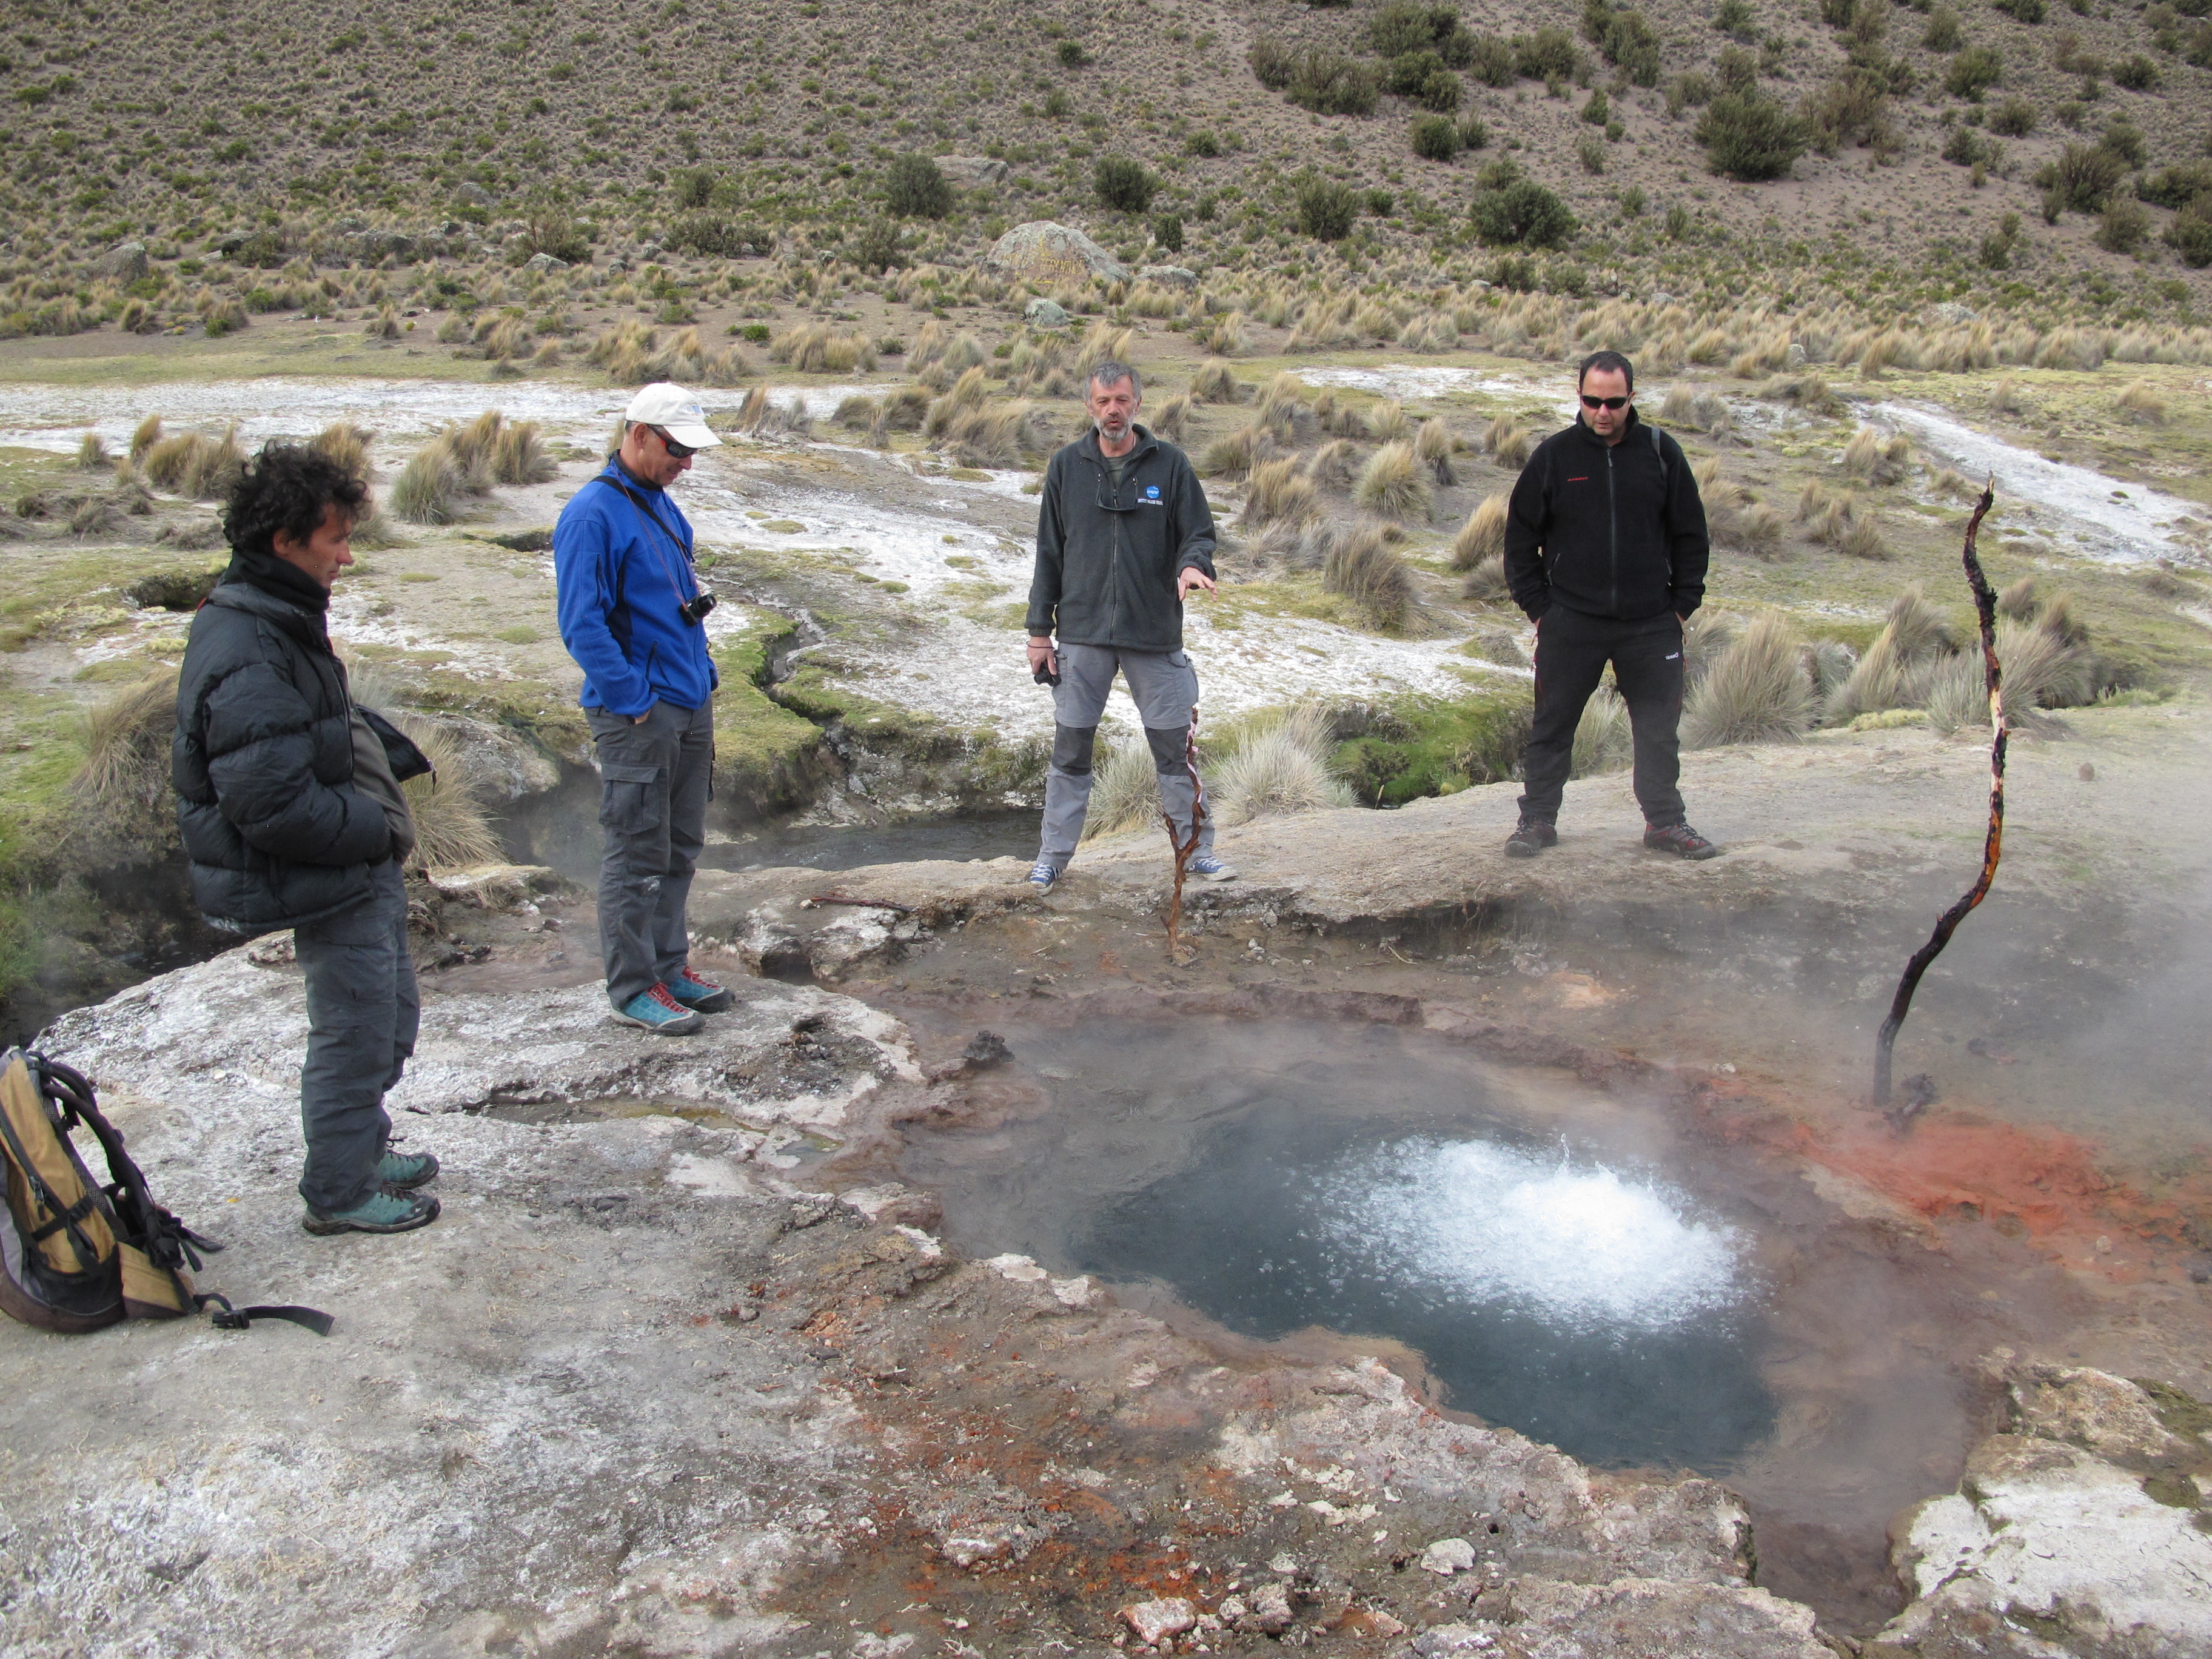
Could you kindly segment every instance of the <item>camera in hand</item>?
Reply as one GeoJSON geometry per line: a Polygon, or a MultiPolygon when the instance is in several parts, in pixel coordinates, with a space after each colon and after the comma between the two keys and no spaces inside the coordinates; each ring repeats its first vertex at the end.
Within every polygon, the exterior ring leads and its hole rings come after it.
{"type": "Polygon", "coordinates": [[[716,595],[711,591],[702,588],[694,599],[679,604],[679,612],[688,624],[697,625],[703,623],[704,619],[715,607],[718,602],[716,595]]]}
{"type": "Polygon", "coordinates": [[[1061,677],[1057,669],[1054,659],[1048,658],[1036,664],[1033,671],[1033,678],[1037,684],[1056,687],[1061,683],[1061,677]]]}

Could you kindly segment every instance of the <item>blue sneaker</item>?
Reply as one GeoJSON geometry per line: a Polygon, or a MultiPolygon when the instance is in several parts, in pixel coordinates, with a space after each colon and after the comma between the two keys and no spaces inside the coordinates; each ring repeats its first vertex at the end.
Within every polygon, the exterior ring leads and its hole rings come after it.
{"type": "Polygon", "coordinates": [[[1027,878],[1029,883],[1041,892],[1048,891],[1055,884],[1061,873],[1060,869],[1043,860],[1040,860],[1033,864],[1027,878]]]}
{"type": "Polygon", "coordinates": [[[673,998],[684,1006],[700,1013],[712,1013],[724,1012],[733,1006],[736,1000],[732,991],[696,975],[686,965],[667,984],[667,988],[673,998]]]}
{"type": "Polygon", "coordinates": [[[703,1024],[703,1017],[678,1002],[665,984],[656,984],[615,1012],[616,1020],[660,1035],[677,1036],[697,1031],[703,1024]]]}
{"type": "Polygon", "coordinates": [[[1186,866],[1186,873],[1218,882],[1235,879],[1239,872],[1233,867],[1212,854],[1200,854],[1191,858],[1186,866]]]}
{"type": "Polygon", "coordinates": [[[406,1154],[392,1150],[388,1147],[380,1156],[374,1176],[380,1184],[409,1191],[426,1184],[436,1177],[441,1168],[434,1156],[427,1153],[406,1154]]]}
{"type": "Polygon", "coordinates": [[[425,1193],[407,1192],[383,1185],[365,1200],[343,1212],[324,1212],[309,1206],[304,1213],[302,1226],[311,1235],[329,1236],[352,1231],[375,1233],[399,1233],[428,1225],[441,1213],[438,1198],[425,1193]]]}

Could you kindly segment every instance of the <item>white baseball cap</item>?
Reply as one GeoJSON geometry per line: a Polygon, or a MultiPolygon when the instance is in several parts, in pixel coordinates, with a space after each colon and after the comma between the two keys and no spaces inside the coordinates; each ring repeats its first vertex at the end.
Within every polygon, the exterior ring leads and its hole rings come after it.
{"type": "Polygon", "coordinates": [[[647,385],[636,392],[625,411],[625,418],[633,423],[658,427],[676,442],[694,449],[719,447],[721,441],[707,424],[704,411],[696,397],[684,388],[672,383],[659,382],[647,385]]]}

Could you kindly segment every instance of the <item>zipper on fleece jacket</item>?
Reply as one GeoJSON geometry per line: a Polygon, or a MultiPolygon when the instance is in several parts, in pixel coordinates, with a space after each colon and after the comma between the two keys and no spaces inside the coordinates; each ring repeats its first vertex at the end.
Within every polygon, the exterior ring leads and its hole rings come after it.
{"type": "Polygon", "coordinates": [[[1609,567],[1609,604],[1611,614],[1617,616],[1620,611],[1617,512],[1613,445],[1604,445],[1607,471],[1609,567]]]}

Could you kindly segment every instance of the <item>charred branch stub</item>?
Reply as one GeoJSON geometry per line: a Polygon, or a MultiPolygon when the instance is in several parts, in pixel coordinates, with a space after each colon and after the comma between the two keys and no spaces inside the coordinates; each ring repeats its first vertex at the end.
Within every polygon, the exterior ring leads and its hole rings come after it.
{"type": "Polygon", "coordinates": [[[1187,730],[1183,763],[1193,787],[1192,819],[1188,840],[1180,837],[1171,814],[1164,808],[1162,814],[1174,857],[1173,888],[1166,922],[1168,957],[1179,965],[1189,960],[1190,954],[1180,941],[1179,928],[1188,860],[1199,845],[1206,812],[1205,788],[1199,771],[1196,741],[1199,718],[1198,708],[1194,705],[1187,730]]]}
{"type": "MultiPolygon", "coordinates": [[[[1961,559],[1976,606],[1992,726],[1990,795],[1982,871],[1974,885],[1939,917],[1930,938],[1910,959],[1901,976],[1889,1012],[1878,1033],[1872,1103],[1889,1115],[1893,1050],[1919,981],[1966,915],[1984,900],[1992,884],[2001,855],[2004,803],[2004,776],[2008,732],[2002,692],[2002,670],[1995,643],[1996,597],[1978,557],[1976,545],[1978,530],[1995,498],[1993,476],[1982,494],[1965,533],[1961,559]]],[[[1903,1133],[1918,1109],[1934,1096],[1932,1079],[1919,1077],[1911,1109],[1891,1115],[1893,1127],[1903,1133]]]]}

